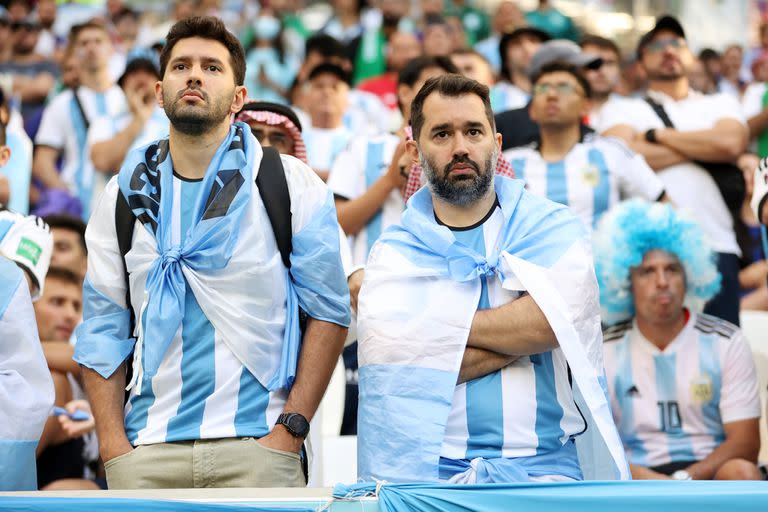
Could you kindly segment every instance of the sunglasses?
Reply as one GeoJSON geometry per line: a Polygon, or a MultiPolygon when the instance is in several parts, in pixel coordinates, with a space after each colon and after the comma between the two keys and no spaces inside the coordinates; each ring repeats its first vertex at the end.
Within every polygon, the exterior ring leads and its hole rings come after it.
{"type": "Polygon", "coordinates": [[[533,88],[533,95],[542,95],[546,94],[551,90],[555,91],[559,95],[577,94],[582,95],[584,94],[577,85],[564,82],[554,84],[546,83],[536,84],[533,88]]]}
{"type": "Polygon", "coordinates": [[[646,45],[646,50],[652,53],[659,53],[665,50],[668,46],[674,49],[680,49],[686,47],[685,39],[680,38],[670,38],[666,39],[662,39],[650,42],[646,45]]]}
{"type": "Polygon", "coordinates": [[[39,25],[27,22],[13,22],[11,26],[12,31],[24,30],[28,32],[34,32],[39,30],[39,25]]]}

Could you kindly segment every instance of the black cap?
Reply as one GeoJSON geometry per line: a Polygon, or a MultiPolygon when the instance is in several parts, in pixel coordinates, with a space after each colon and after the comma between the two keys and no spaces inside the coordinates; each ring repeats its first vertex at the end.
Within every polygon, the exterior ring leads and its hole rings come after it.
{"type": "Polygon", "coordinates": [[[677,19],[670,15],[666,15],[657,19],[656,23],[653,29],[641,37],[637,46],[637,56],[639,60],[642,56],[642,53],[645,48],[655,37],[660,31],[669,31],[684,39],[686,38],[684,30],[682,26],[677,19]]]}
{"type": "Polygon", "coordinates": [[[528,26],[518,28],[511,32],[506,34],[503,34],[500,40],[499,45],[500,52],[504,53],[508,44],[513,41],[523,36],[529,36],[537,39],[543,43],[550,40],[551,36],[546,32],[537,28],[528,26]]]}
{"type": "Polygon", "coordinates": [[[281,115],[289,119],[296,127],[302,133],[302,126],[297,115],[293,109],[286,105],[271,102],[259,101],[253,101],[245,104],[238,113],[245,111],[266,111],[281,115]]]}
{"type": "Polygon", "coordinates": [[[157,65],[153,59],[141,57],[137,57],[129,61],[126,65],[124,71],[117,81],[118,84],[122,89],[125,78],[132,73],[139,70],[146,71],[155,75],[159,81],[160,77],[160,73],[157,65]]]}
{"type": "Polygon", "coordinates": [[[332,63],[326,62],[318,65],[311,70],[308,76],[308,80],[312,80],[316,77],[322,74],[333,74],[342,81],[351,86],[351,76],[341,67],[332,63]]]}

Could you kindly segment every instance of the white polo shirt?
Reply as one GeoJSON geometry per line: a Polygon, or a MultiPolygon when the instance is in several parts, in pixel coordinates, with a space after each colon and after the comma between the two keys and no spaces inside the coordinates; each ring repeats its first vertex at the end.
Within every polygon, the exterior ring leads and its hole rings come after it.
{"type": "MultiPolygon", "coordinates": [[[[684,162],[657,171],[671,200],[679,207],[689,211],[700,224],[715,250],[722,253],[741,254],[733,229],[732,218],[714,180],[707,170],[692,162],[684,162]]],[[[741,106],[737,99],[725,94],[703,95],[692,90],[685,99],[677,101],[659,91],[648,91],[648,95],[655,101],[663,106],[675,128],[680,131],[692,131],[712,128],[718,120],[727,118],[734,119],[746,125],[741,106]]],[[[622,101],[622,109],[604,109],[601,125],[606,129],[618,125],[628,125],[642,133],[653,128],[664,128],[663,122],[644,99],[622,101]]]]}

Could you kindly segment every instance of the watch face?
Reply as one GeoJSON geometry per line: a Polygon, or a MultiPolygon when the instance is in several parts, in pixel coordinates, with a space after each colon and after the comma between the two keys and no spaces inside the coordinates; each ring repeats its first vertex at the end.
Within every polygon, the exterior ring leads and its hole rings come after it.
{"type": "Polygon", "coordinates": [[[294,413],[289,415],[286,419],[286,426],[294,435],[302,437],[306,437],[309,431],[309,423],[302,415],[294,413]]]}

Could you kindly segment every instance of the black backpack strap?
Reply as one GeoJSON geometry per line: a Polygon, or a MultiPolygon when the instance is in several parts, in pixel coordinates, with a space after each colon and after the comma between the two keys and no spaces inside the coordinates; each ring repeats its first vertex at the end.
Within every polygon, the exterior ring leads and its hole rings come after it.
{"type": "Polygon", "coordinates": [[[271,147],[263,147],[263,155],[255,181],[270,222],[282,260],[287,269],[291,267],[290,256],[292,250],[292,239],[291,200],[285,175],[280,155],[278,151],[271,147]]]}
{"type": "MultiPolygon", "coordinates": [[[[129,278],[125,259],[127,253],[131,248],[134,229],[136,218],[125,197],[122,192],[118,189],[115,210],[115,224],[117,240],[120,253],[123,264],[123,276],[125,287],[125,296],[126,306],[130,314],[129,336],[132,336],[135,328],[135,317],[133,308],[131,304],[129,278]]],[[[130,382],[132,378],[132,359],[130,356],[126,361],[126,382],[130,382]]],[[[125,399],[127,402],[129,392],[126,391],[125,399]]]]}
{"type": "Polygon", "coordinates": [[[75,88],[73,91],[73,99],[80,114],[82,118],[85,128],[86,133],[87,132],[91,123],[85,113],[83,106],[79,98],[78,94],[79,88],[75,88]]]}
{"type": "Polygon", "coordinates": [[[671,120],[661,104],[658,103],[650,97],[646,96],[645,100],[653,110],[655,113],[662,121],[667,128],[675,128],[671,120]]]}

